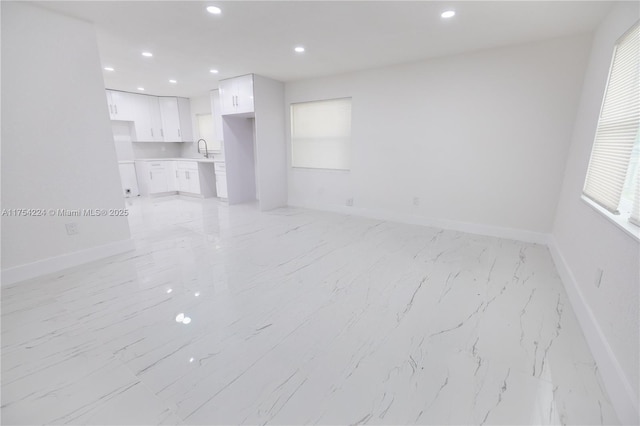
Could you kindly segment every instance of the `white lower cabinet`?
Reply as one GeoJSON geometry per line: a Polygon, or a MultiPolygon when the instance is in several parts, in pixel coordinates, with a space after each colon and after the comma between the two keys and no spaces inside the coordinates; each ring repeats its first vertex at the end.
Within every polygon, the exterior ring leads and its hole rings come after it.
{"type": "Polygon", "coordinates": [[[218,197],[224,199],[228,198],[227,191],[226,164],[222,162],[215,162],[215,170],[216,192],[218,197]]]}
{"type": "Polygon", "coordinates": [[[226,174],[216,174],[216,188],[217,194],[219,198],[224,198],[224,199],[228,198],[227,191],[227,183],[226,174]]]}
{"type": "Polygon", "coordinates": [[[148,171],[149,178],[148,185],[148,189],[150,194],[155,194],[169,192],[169,176],[168,171],[166,165],[164,161],[157,162],[152,162],[149,164],[148,171]]]}
{"type": "Polygon", "coordinates": [[[199,166],[197,162],[178,161],[177,165],[178,187],[180,192],[185,192],[195,194],[200,194],[199,166]]]}
{"type": "Polygon", "coordinates": [[[212,197],[216,195],[216,190],[214,168],[212,163],[201,163],[194,161],[158,160],[156,161],[140,160],[136,162],[136,166],[141,195],[151,195],[176,192],[188,195],[193,195],[205,197],[212,197]]]}
{"type": "Polygon", "coordinates": [[[167,171],[168,189],[169,192],[174,192],[179,191],[178,176],[177,165],[175,161],[165,161],[165,167],[167,171]]]}

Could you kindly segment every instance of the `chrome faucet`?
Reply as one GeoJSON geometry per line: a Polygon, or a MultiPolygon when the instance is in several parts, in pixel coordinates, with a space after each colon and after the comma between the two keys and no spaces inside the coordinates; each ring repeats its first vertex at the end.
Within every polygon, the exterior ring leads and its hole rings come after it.
{"type": "Polygon", "coordinates": [[[205,149],[204,154],[205,158],[209,158],[208,153],[208,148],[207,143],[205,139],[199,139],[197,142],[198,145],[197,150],[198,148],[198,153],[202,153],[200,149],[200,142],[203,141],[205,145],[205,149]]]}

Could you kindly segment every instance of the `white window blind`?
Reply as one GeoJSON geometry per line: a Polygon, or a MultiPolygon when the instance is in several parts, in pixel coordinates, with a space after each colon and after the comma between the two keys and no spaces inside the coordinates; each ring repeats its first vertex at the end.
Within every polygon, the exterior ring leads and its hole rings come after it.
{"type": "Polygon", "coordinates": [[[351,144],[351,98],[337,99],[291,104],[291,158],[293,167],[350,170],[351,144]]]}
{"type": "Polygon", "coordinates": [[[638,149],[633,146],[638,144],[638,135],[640,124],[640,26],[636,24],[617,42],[610,70],[609,79],[602,106],[595,138],[583,191],[584,195],[596,202],[614,214],[618,214],[625,182],[634,189],[629,191],[630,203],[634,206],[630,215],[630,220],[640,222],[640,189],[638,179],[637,167],[630,167],[637,164],[638,149]]]}

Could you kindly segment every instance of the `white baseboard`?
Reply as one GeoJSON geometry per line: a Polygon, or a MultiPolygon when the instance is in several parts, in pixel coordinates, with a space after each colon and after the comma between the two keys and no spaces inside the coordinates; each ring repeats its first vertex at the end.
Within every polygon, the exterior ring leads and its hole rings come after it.
{"type": "Polygon", "coordinates": [[[7,286],[22,281],[55,272],[111,256],[123,253],[135,249],[133,240],[127,239],[79,251],[69,253],[37,261],[32,263],[20,265],[2,270],[2,287],[7,286]]]}
{"type": "Polygon", "coordinates": [[[626,425],[640,425],[640,414],[638,404],[638,398],[606,338],[593,312],[587,303],[574,275],[565,260],[554,239],[551,235],[548,245],[554,262],[559,273],[572,306],[597,365],[607,392],[620,421],[626,425]]]}
{"type": "Polygon", "coordinates": [[[375,210],[357,207],[330,205],[317,205],[301,203],[296,204],[289,202],[290,206],[338,213],[358,216],[380,220],[445,229],[464,232],[474,234],[516,240],[526,242],[547,245],[549,234],[503,227],[445,220],[409,214],[375,210]]]}

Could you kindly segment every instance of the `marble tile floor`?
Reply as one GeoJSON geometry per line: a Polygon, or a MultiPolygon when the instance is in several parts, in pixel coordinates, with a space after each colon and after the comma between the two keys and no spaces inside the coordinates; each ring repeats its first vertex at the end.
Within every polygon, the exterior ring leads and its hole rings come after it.
{"type": "Polygon", "coordinates": [[[131,230],[137,249],[131,252],[2,289],[2,424],[324,424],[476,424],[617,424],[617,419],[546,246],[294,208],[259,213],[254,205],[229,206],[214,199],[201,200],[175,197],[129,200],[131,230]]]}

